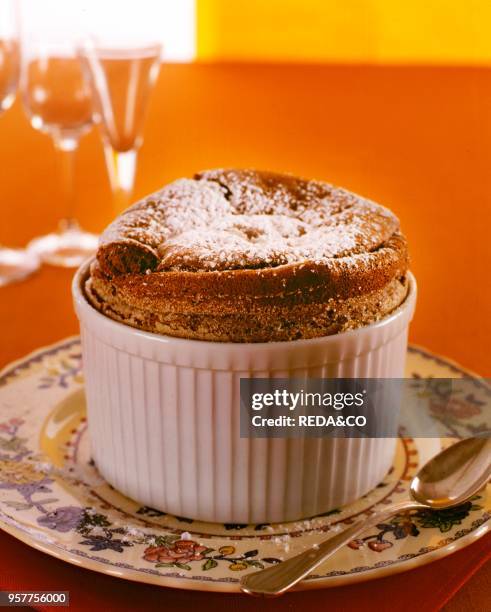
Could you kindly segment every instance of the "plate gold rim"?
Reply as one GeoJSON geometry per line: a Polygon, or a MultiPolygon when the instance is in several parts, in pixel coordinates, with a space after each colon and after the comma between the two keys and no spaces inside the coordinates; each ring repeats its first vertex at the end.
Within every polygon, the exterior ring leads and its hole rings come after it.
{"type": "MultiPolygon", "coordinates": [[[[187,590],[234,593],[241,593],[238,579],[234,582],[225,583],[219,582],[207,582],[199,579],[181,578],[177,579],[170,577],[147,574],[141,574],[133,570],[113,570],[94,560],[77,557],[71,557],[56,547],[32,538],[16,527],[7,523],[0,519],[0,528],[25,544],[39,551],[78,567],[113,577],[151,585],[187,590]]],[[[291,591],[298,591],[337,587],[374,580],[421,567],[452,554],[468,546],[488,533],[491,526],[491,522],[489,518],[484,524],[474,531],[451,543],[438,548],[430,552],[422,553],[410,559],[395,562],[388,566],[369,569],[363,572],[329,577],[313,578],[302,582],[295,586],[291,591]]]]}

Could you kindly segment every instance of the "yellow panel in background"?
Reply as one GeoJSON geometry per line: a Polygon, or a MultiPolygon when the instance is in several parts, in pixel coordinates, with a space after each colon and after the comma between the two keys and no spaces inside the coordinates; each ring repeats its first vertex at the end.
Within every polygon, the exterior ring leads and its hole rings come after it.
{"type": "Polygon", "coordinates": [[[383,63],[455,64],[491,64],[491,0],[351,0],[197,0],[198,59],[219,60],[300,61],[383,63]]]}

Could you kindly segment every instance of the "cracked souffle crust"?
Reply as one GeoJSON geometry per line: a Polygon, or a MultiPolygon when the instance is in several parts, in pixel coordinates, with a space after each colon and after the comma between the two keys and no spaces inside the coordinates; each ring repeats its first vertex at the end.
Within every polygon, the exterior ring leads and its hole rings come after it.
{"type": "Polygon", "coordinates": [[[198,174],[192,179],[179,179],[134,205],[117,218],[104,232],[86,286],[87,297],[96,308],[109,317],[144,330],[181,337],[215,341],[248,342],[278,341],[324,336],[369,324],[387,315],[404,301],[408,287],[407,279],[408,259],[406,240],[400,232],[398,219],[386,208],[327,183],[267,172],[248,170],[210,170],[198,174]]]}

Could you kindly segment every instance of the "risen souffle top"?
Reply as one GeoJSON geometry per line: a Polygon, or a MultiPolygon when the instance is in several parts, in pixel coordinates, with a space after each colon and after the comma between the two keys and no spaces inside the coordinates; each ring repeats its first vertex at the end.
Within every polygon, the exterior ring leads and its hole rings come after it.
{"type": "Polygon", "coordinates": [[[91,303],[105,315],[134,327],[161,334],[213,341],[250,342],[280,341],[324,336],[369,324],[385,316],[402,303],[407,293],[408,254],[406,241],[399,228],[399,221],[389,210],[368,200],[327,183],[268,172],[226,169],[201,172],[192,179],[179,179],[127,209],[102,234],[99,248],[86,283],[86,293],[91,303]]]}

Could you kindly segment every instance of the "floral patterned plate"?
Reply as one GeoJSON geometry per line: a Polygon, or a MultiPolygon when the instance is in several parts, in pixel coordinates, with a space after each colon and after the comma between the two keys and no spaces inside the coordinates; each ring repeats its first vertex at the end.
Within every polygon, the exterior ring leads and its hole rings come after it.
{"type": "MultiPolygon", "coordinates": [[[[35,548],[82,567],[128,579],[166,586],[200,590],[237,591],[239,579],[244,573],[267,567],[311,546],[348,525],[357,517],[371,514],[376,508],[406,497],[408,483],[420,465],[452,439],[399,440],[394,466],[377,488],[355,503],[308,520],[276,525],[209,524],[168,515],[125,498],[101,479],[91,460],[86,424],[79,338],[71,338],[53,346],[42,349],[7,367],[0,376],[0,528],[35,548]]],[[[491,496],[489,488],[470,502],[456,509],[436,513],[420,512],[398,516],[369,530],[316,570],[299,588],[320,588],[375,578],[415,567],[444,556],[482,536],[491,524],[491,496]]],[[[408,352],[407,375],[421,377],[452,377],[471,376],[475,383],[475,392],[448,406],[443,415],[437,389],[428,392],[429,407],[444,421],[451,437],[478,428],[482,395],[490,393],[489,387],[456,365],[413,346],[408,352]]]]}

